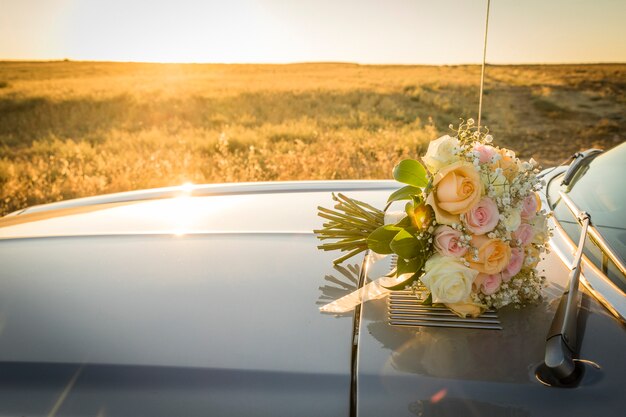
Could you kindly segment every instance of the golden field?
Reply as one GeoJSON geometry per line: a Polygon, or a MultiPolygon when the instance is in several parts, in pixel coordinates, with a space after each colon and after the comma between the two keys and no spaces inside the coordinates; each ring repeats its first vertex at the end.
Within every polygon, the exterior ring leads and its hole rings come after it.
{"type": "MultiPolygon", "coordinates": [[[[0,215],[31,205],[90,195],[195,182],[200,183],[305,179],[388,178],[395,163],[404,157],[415,157],[424,152],[428,141],[450,131],[447,126],[463,117],[477,117],[480,66],[367,66],[333,63],[277,65],[146,64],[76,62],[0,62],[0,215]]],[[[609,148],[626,140],[626,65],[597,65],[519,66],[491,66],[487,67],[483,119],[499,145],[515,149],[521,158],[533,157],[545,166],[556,165],[575,151],[591,147],[609,148]]]]}

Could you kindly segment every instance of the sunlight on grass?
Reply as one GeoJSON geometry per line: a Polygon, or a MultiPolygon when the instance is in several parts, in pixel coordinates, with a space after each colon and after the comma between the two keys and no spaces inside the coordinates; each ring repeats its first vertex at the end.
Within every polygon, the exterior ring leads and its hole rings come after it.
{"type": "MultiPolygon", "coordinates": [[[[423,153],[428,141],[448,132],[447,126],[463,116],[476,117],[479,70],[477,66],[422,67],[416,66],[364,66],[344,64],[262,65],[172,65],[72,62],[38,63],[0,63],[0,215],[34,204],[98,194],[188,183],[317,179],[341,179],[388,178],[396,161],[423,153]]],[[[608,148],[623,141],[626,73],[624,65],[577,66],[488,67],[487,74],[484,118],[500,145],[516,149],[523,158],[534,157],[544,164],[555,164],[574,151],[591,146],[608,148]]]]}

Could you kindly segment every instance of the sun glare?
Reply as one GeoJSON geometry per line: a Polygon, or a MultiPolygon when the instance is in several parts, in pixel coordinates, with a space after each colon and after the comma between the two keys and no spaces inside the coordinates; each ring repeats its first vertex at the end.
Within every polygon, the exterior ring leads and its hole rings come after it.
{"type": "Polygon", "coordinates": [[[246,59],[255,62],[267,62],[277,59],[274,51],[279,43],[284,47],[286,38],[280,31],[280,25],[261,1],[252,0],[226,1],[187,1],[182,4],[140,0],[131,2],[116,1],[104,3],[74,2],[70,9],[74,24],[67,28],[64,40],[74,55],[86,59],[155,62],[239,62],[246,59]]]}
{"type": "MultiPolygon", "coordinates": [[[[29,0],[4,2],[0,16],[0,59],[59,59],[179,63],[270,63],[332,61],[372,63],[439,64],[476,63],[481,60],[485,3],[460,0],[441,2],[391,0],[384,2],[373,0],[301,0],[293,2],[278,0],[197,0],[159,1],[29,0]]],[[[618,62],[626,59],[625,30],[622,22],[626,3],[604,0],[585,2],[530,0],[526,2],[497,2],[493,5],[489,28],[489,63],[546,62],[618,62]]]]}
{"type": "Polygon", "coordinates": [[[194,188],[194,184],[190,182],[184,182],[180,187],[183,192],[187,194],[191,193],[192,192],[194,188]]]}

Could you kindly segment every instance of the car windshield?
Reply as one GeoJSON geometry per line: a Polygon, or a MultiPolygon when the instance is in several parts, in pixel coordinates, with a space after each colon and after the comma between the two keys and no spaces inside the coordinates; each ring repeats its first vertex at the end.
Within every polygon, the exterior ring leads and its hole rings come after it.
{"type": "MultiPolygon", "coordinates": [[[[561,185],[562,175],[553,179],[549,185],[548,192],[554,211],[554,215],[566,232],[575,243],[579,238],[580,228],[571,213],[559,197],[559,191],[565,192],[580,210],[588,212],[591,216],[592,223],[622,261],[626,258],[626,193],[624,193],[626,177],[626,143],[623,144],[599,156],[580,168],[568,187],[561,185]]],[[[595,245],[589,244],[585,249],[585,254],[608,276],[623,290],[626,290],[626,278],[618,270],[595,245]]]]}

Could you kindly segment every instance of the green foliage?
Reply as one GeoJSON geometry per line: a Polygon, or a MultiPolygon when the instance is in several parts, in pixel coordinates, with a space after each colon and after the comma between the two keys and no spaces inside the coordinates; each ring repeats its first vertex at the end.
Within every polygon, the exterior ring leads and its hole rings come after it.
{"type": "Polygon", "coordinates": [[[417,160],[411,159],[404,159],[393,168],[393,176],[396,181],[408,184],[412,186],[421,188],[426,186],[428,182],[428,178],[426,170],[417,160]]]}
{"type": "Polygon", "coordinates": [[[380,254],[389,254],[394,253],[390,245],[395,237],[399,232],[405,230],[401,228],[394,225],[386,225],[380,227],[375,230],[369,235],[367,240],[368,248],[373,251],[380,254]]]}
{"type": "Polygon", "coordinates": [[[433,303],[432,297],[432,293],[428,293],[428,295],[426,299],[421,303],[428,306],[431,306],[433,303]]]}
{"type": "Polygon", "coordinates": [[[399,189],[390,195],[388,199],[388,203],[396,201],[405,200],[409,200],[414,198],[414,196],[421,193],[421,188],[410,185],[408,185],[399,189]]]}
{"type": "Polygon", "coordinates": [[[409,259],[398,258],[397,265],[397,274],[400,275],[408,273],[416,273],[421,270],[425,261],[422,257],[417,257],[409,259]]]}
{"type": "Polygon", "coordinates": [[[403,229],[396,234],[392,240],[389,245],[390,249],[400,257],[398,258],[408,259],[416,257],[418,254],[418,250],[420,247],[420,241],[416,238],[413,228],[403,229]]]}

